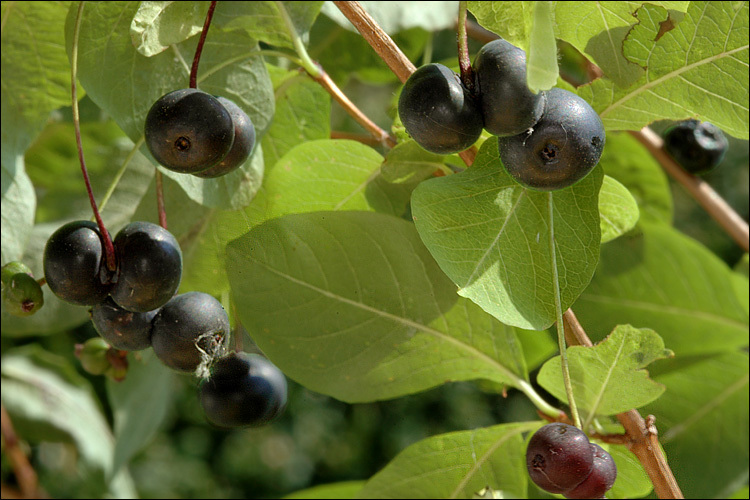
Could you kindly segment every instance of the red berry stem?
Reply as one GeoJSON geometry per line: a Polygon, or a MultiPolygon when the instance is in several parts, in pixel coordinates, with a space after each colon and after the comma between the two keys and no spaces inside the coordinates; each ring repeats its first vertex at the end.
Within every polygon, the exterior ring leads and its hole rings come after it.
{"type": "Polygon", "coordinates": [[[157,168],[155,177],[156,185],[156,189],[157,205],[159,221],[159,225],[166,230],[168,229],[167,224],[166,212],[164,200],[163,189],[163,180],[161,172],[157,168]]]}
{"type": "Polygon", "coordinates": [[[202,51],[210,24],[213,16],[217,1],[212,1],[209,7],[206,17],[201,35],[195,53],[190,75],[189,86],[191,88],[197,88],[197,75],[198,67],[202,51]]]}
{"type": "Polygon", "coordinates": [[[457,31],[458,55],[461,78],[463,84],[469,92],[474,93],[474,82],[473,71],[469,54],[467,31],[466,25],[467,21],[467,1],[460,1],[459,5],[457,31]]]}
{"type": "Polygon", "coordinates": [[[83,9],[85,2],[80,2],[78,8],[74,33],[71,61],[71,82],[72,110],[74,127],[79,160],[83,176],[93,213],[101,234],[105,250],[105,257],[108,270],[114,272],[116,268],[115,251],[112,241],[99,212],[93,192],[85,162],[80,129],[80,118],[78,106],[77,91],[77,73],[78,41],[80,30],[83,9]]]}

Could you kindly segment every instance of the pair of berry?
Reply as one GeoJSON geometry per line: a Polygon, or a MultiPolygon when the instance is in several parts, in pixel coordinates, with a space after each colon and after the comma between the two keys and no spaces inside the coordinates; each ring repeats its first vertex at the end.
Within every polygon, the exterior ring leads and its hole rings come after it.
{"type": "Polygon", "coordinates": [[[534,434],[528,444],[526,456],[528,473],[535,484],[544,490],[553,493],[562,494],[568,499],[602,498],[607,491],[612,488],[617,475],[617,468],[610,454],[598,445],[590,442],[585,433],[576,427],[562,423],[553,423],[544,426],[534,434]]]}
{"type": "Polygon", "coordinates": [[[429,151],[444,154],[459,152],[474,144],[484,129],[498,137],[500,157],[508,173],[523,186],[537,190],[548,191],[568,187],[585,177],[599,161],[605,142],[604,126],[598,115],[586,101],[569,91],[557,88],[535,94],[530,91],[526,83],[526,53],[504,40],[496,40],[484,45],[473,63],[474,89],[471,93],[455,73],[441,64],[429,64],[418,69],[405,83],[399,101],[399,114],[406,130],[416,142],[429,151]]]}
{"type": "Polygon", "coordinates": [[[250,155],[254,147],[256,138],[254,125],[248,115],[232,101],[223,97],[215,97],[192,87],[173,91],[163,96],[154,103],[147,115],[145,123],[145,143],[156,161],[168,169],[180,173],[188,173],[203,178],[213,178],[222,176],[240,167],[250,155]]]}

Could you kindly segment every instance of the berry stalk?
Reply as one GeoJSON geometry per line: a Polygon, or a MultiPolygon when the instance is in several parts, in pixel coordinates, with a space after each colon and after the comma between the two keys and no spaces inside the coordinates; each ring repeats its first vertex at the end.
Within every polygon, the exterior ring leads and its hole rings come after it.
{"type": "Polygon", "coordinates": [[[80,128],[80,118],[77,95],[77,86],[76,82],[77,78],[78,44],[83,9],[85,2],[81,1],[79,5],[77,13],[72,46],[71,65],[71,87],[72,109],[74,127],[79,160],[83,176],[93,213],[101,234],[104,245],[107,269],[113,273],[116,269],[115,250],[109,234],[104,224],[98,209],[91,185],[86,166],[82,146],[82,142],[80,128]]]}
{"type": "Polygon", "coordinates": [[[467,26],[467,1],[463,0],[459,2],[457,30],[458,56],[461,77],[463,85],[473,94],[475,93],[474,84],[474,76],[468,49],[467,26]]]}
{"type": "Polygon", "coordinates": [[[210,4],[201,34],[196,50],[193,61],[190,74],[189,87],[192,88],[197,88],[197,74],[200,58],[207,34],[217,2],[214,0],[210,4]]]}

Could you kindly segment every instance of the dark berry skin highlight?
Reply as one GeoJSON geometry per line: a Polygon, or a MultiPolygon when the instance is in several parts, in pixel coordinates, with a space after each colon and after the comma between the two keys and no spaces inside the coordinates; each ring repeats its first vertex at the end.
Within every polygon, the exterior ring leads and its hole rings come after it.
{"type": "Polygon", "coordinates": [[[529,442],[526,455],[528,472],[531,478],[537,486],[551,493],[564,493],[574,488],[587,478],[593,468],[594,456],[588,438],[585,433],[576,427],[562,423],[553,423],[544,426],[535,433],[529,442]]]}

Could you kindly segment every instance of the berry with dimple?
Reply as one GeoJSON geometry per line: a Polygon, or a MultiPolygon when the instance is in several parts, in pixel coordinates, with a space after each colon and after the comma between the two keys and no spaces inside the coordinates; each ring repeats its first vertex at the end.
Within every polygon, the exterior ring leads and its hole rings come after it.
{"type": "Polygon", "coordinates": [[[260,355],[244,353],[232,353],[218,360],[212,368],[210,378],[203,382],[200,389],[200,400],[207,419],[216,426],[226,428],[264,425],[281,415],[287,403],[287,384],[285,376],[274,364],[260,355]]]}
{"type": "Polygon", "coordinates": [[[535,94],[527,87],[526,66],[526,56],[523,50],[501,39],[489,42],[481,48],[476,57],[473,66],[475,90],[485,129],[492,134],[499,136],[515,136],[533,127],[542,116],[545,104],[545,92],[535,94]]]}
{"type": "Polygon", "coordinates": [[[175,90],[166,94],[156,101],[147,114],[144,131],[146,145],[156,161],[168,169],[182,173],[197,173],[212,167],[221,161],[231,149],[234,139],[234,127],[231,115],[219,101],[211,95],[193,88],[175,90]]]}
{"type": "Polygon", "coordinates": [[[675,125],[666,130],[664,134],[664,148],[684,169],[693,174],[703,174],[713,169],[722,161],[728,148],[728,140],[722,131],[711,123],[694,120],[686,120],[675,125]]]}
{"type": "Polygon", "coordinates": [[[613,487],[617,474],[617,469],[614,461],[609,453],[597,444],[591,443],[590,445],[593,452],[593,467],[591,472],[587,478],[577,486],[571,490],[564,493],[565,498],[575,499],[602,498],[607,491],[613,487]]]}
{"type": "Polygon", "coordinates": [[[2,298],[4,309],[15,316],[24,317],[32,315],[40,309],[44,303],[44,299],[43,292],[40,285],[34,278],[29,268],[25,264],[15,261],[5,264],[2,268],[2,298]]]}
{"type": "Polygon", "coordinates": [[[101,303],[106,297],[109,291],[103,244],[97,224],[89,221],[76,221],[64,225],[52,234],[46,244],[43,257],[44,276],[51,291],[60,299],[78,305],[95,305],[101,303]]]}
{"type": "Polygon", "coordinates": [[[229,99],[222,97],[218,97],[218,101],[230,112],[234,126],[234,142],[231,149],[223,159],[216,165],[208,169],[193,174],[199,177],[206,178],[213,178],[222,176],[240,167],[247,159],[250,155],[254,147],[256,139],[255,128],[250,118],[239,106],[229,99]]]}
{"type": "Polygon", "coordinates": [[[552,493],[563,493],[569,491],[577,486],[587,478],[593,469],[594,455],[588,439],[585,433],[576,427],[562,423],[553,423],[544,426],[534,434],[528,444],[526,458],[529,475],[536,485],[545,490],[552,493]]]}
{"type": "Polygon", "coordinates": [[[146,312],[135,312],[126,310],[117,305],[112,299],[108,298],[102,303],[95,306],[91,312],[92,322],[98,334],[113,347],[120,350],[132,351],[145,349],[151,346],[151,335],[152,321],[159,309],[146,312]]]}
{"type": "Polygon", "coordinates": [[[155,353],[162,362],[173,369],[185,372],[194,372],[206,358],[212,358],[220,351],[224,338],[229,334],[230,328],[229,318],[221,303],[212,296],[201,292],[189,292],[174,297],[162,307],[152,322],[151,341],[155,353]]]}
{"type": "Polygon", "coordinates": [[[398,107],[399,115],[408,134],[421,146],[428,151],[440,154],[449,154],[462,151],[473,145],[480,136],[483,125],[481,115],[474,99],[463,85],[459,76],[444,65],[433,63],[417,69],[405,83],[399,99],[398,107]]]}
{"type": "Polygon", "coordinates": [[[499,154],[507,172],[519,183],[528,188],[543,191],[558,190],[574,184],[584,178],[598,163],[605,143],[605,131],[600,117],[587,102],[575,94],[564,89],[554,88],[546,92],[546,102],[542,118],[528,131],[512,137],[498,137],[499,154]]]}
{"type": "Polygon", "coordinates": [[[109,293],[115,303],[124,309],[136,312],[147,312],[159,308],[174,296],[180,284],[182,269],[182,254],[178,242],[170,232],[158,225],[148,222],[132,222],[120,230],[115,238],[114,243],[118,263],[115,281],[109,293]]]}

